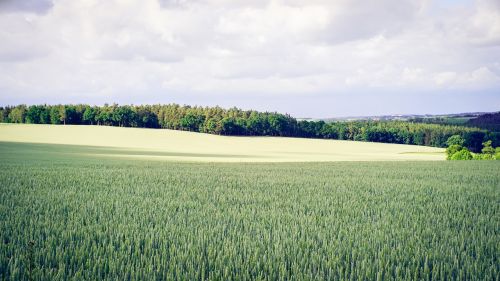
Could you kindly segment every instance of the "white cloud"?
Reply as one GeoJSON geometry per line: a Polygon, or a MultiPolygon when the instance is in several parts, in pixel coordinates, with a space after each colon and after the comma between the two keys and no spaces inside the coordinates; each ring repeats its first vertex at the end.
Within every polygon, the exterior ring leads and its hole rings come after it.
{"type": "Polygon", "coordinates": [[[434,79],[435,83],[439,86],[445,86],[456,82],[457,77],[457,73],[453,72],[442,72],[434,75],[434,79]]]}
{"type": "Polygon", "coordinates": [[[488,67],[484,67],[484,66],[469,72],[460,73],[450,72],[445,72],[439,73],[434,76],[435,83],[439,86],[443,86],[447,87],[460,89],[477,88],[481,89],[484,88],[494,87],[500,85],[500,76],[491,71],[488,67]]]}
{"type": "Polygon", "coordinates": [[[423,91],[439,93],[442,89],[495,90],[500,89],[500,5],[494,0],[462,1],[458,4],[440,4],[429,0],[375,1],[349,0],[273,1],[185,0],[103,1],[91,0],[23,2],[9,0],[0,5],[0,103],[31,100],[57,102],[59,97],[70,97],[76,102],[132,101],[139,103],[154,100],[165,102],[172,96],[188,95],[202,99],[212,96],[217,100],[229,99],[238,96],[249,99],[256,94],[271,98],[303,96],[333,96],[348,93],[352,96],[364,94],[374,88],[384,91],[413,92],[423,91]]]}
{"type": "Polygon", "coordinates": [[[416,82],[420,81],[423,75],[423,69],[419,68],[407,68],[409,67],[405,68],[404,67],[401,79],[403,82],[408,83],[416,82]]]}

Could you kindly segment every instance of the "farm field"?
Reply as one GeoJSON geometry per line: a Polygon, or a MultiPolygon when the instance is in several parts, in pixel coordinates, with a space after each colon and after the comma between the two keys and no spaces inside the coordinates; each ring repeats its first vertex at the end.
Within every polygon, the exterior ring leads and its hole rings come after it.
{"type": "Polygon", "coordinates": [[[232,1],[129,0],[124,1],[0,0],[0,167],[0,281],[151,281],[500,281],[500,61],[500,0],[442,1],[232,1]]]}
{"type": "Polygon", "coordinates": [[[221,136],[173,130],[126,128],[102,126],[50,125],[0,124],[0,142],[20,142],[29,143],[74,145],[73,149],[67,149],[66,153],[84,154],[94,157],[113,157],[149,160],[163,160],[209,162],[308,162],[331,161],[381,161],[404,160],[445,160],[444,149],[439,148],[409,145],[298,138],[268,137],[237,137],[221,136]]]}
{"type": "Polygon", "coordinates": [[[305,163],[197,163],[169,161],[158,161],[102,156],[87,152],[92,149],[113,152],[113,148],[6,142],[0,142],[0,280],[213,280],[500,280],[500,161],[317,162],[305,163]]]}

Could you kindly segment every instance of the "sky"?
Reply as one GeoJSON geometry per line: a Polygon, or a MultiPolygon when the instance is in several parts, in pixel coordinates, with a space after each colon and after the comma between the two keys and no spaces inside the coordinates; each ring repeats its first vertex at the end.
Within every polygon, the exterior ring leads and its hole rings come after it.
{"type": "Polygon", "coordinates": [[[133,104],[175,103],[192,105],[233,107],[287,113],[293,116],[318,118],[394,114],[433,114],[500,110],[500,0],[291,0],[287,1],[245,0],[105,0],[0,0],[0,105],[77,103],[100,104],[108,103],[133,104]]]}

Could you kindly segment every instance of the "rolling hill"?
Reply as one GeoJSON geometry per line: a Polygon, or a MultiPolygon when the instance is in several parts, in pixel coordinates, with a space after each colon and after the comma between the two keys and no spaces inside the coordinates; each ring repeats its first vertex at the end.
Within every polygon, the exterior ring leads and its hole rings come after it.
{"type": "Polygon", "coordinates": [[[119,157],[164,160],[173,160],[215,162],[299,162],[334,161],[382,161],[405,160],[445,160],[444,149],[409,145],[314,139],[274,137],[234,137],[161,129],[148,129],[96,126],[55,125],[0,124],[0,140],[4,146],[8,143],[23,143],[46,144],[45,148],[38,146],[37,149],[52,149],[50,145],[64,145],[53,151],[82,155],[102,157],[119,157]]]}

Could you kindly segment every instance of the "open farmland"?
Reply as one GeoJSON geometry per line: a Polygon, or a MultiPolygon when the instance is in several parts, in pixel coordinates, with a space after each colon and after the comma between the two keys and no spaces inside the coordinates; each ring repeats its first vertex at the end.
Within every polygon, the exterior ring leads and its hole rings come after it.
{"type": "Polygon", "coordinates": [[[74,152],[89,147],[23,143],[0,143],[0,280],[69,280],[407,280],[500,280],[500,161],[462,161],[286,163],[198,163],[134,160],[74,152]]]}
{"type": "Polygon", "coordinates": [[[102,126],[82,126],[32,125],[0,124],[0,141],[7,142],[18,142],[75,145],[81,146],[66,150],[70,153],[86,154],[96,157],[113,157],[142,159],[195,161],[214,162],[285,162],[352,161],[425,160],[445,160],[444,149],[429,147],[408,145],[331,140],[296,138],[268,137],[238,137],[220,136],[182,131],[151,129],[125,128],[102,126]]]}

